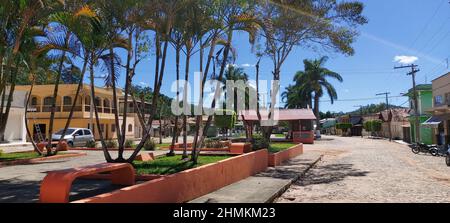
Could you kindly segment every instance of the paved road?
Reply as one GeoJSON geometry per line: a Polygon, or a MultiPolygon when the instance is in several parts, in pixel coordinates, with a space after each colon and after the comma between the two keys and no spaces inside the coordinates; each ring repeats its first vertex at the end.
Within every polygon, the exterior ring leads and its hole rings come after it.
{"type": "MultiPolygon", "coordinates": [[[[105,161],[102,151],[88,151],[86,156],[63,159],[42,162],[25,165],[10,166],[0,168],[0,203],[11,202],[38,202],[39,188],[40,183],[48,171],[97,164],[105,161]]],[[[83,196],[88,196],[91,194],[98,194],[116,189],[109,184],[109,182],[101,181],[95,181],[77,180],[72,190],[73,200],[78,200],[80,192],[83,192],[83,196]]],[[[154,151],[155,156],[166,153],[168,151],[154,151]]],[[[131,151],[127,151],[123,154],[127,157],[131,155],[131,151]]],[[[113,151],[111,153],[112,157],[117,157],[117,152],[113,151]]]]}
{"type": "Polygon", "coordinates": [[[411,152],[409,147],[397,143],[384,140],[376,140],[356,138],[326,137],[329,139],[305,147],[305,154],[309,151],[320,152],[324,154],[323,160],[307,173],[305,177],[293,184],[276,202],[284,203],[323,202],[399,202],[403,203],[430,202],[450,202],[450,169],[445,164],[444,158],[438,158],[427,155],[416,155],[411,152]]]}

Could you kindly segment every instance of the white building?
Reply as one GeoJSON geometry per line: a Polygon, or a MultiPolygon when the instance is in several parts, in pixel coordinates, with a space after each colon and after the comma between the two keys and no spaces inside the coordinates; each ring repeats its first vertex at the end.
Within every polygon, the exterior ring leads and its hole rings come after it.
{"type": "MultiPolygon", "coordinates": [[[[21,91],[15,90],[11,107],[7,121],[5,132],[5,140],[11,143],[25,143],[27,136],[25,122],[25,108],[27,92],[25,91],[21,91]]],[[[9,89],[6,89],[6,92],[9,92],[9,89]]]]}

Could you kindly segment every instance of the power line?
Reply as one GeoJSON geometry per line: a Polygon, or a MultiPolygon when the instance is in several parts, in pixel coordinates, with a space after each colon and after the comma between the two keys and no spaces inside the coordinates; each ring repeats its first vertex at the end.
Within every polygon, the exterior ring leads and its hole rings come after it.
{"type": "MultiPolygon", "coordinates": [[[[361,101],[370,100],[385,99],[385,97],[374,97],[370,98],[360,98],[348,99],[332,100],[335,102],[344,102],[361,101]]],[[[401,95],[399,96],[390,96],[388,97],[389,99],[394,98],[402,98],[407,97],[409,96],[401,95]]],[[[331,100],[322,100],[319,102],[331,102],[331,100]]]]}
{"type": "Polygon", "coordinates": [[[436,9],[433,14],[426,23],[425,25],[414,40],[410,48],[413,48],[415,44],[426,30],[429,26],[434,18],[437,14],[441,8],[441,7],[445,1],[446,0],[442,0],[441,2],[436,9]]]}

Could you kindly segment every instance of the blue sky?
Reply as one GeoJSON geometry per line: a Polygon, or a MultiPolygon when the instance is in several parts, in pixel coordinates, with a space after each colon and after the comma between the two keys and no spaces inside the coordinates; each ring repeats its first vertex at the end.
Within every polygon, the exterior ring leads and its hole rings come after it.
{"type": "MultiPolygon", "coordinates": [[[[406,97],[397,97],[412,87],[411,77],[405,74],[410,70],[394,70],[393,66],[401,65],[393,60],[397,56],[414,56],[418,58],[417,63],[421,71],[417,75],[417,84],[430,83],[435,78],[448,71],[446,61],[450,56],[450,5],[447,0],[364,0],[365,10],[363,14],[368,18],[369,22],[358,29],[361,35],[357,39],[354,45],[355,56],[347,56],[323,51],[317,52],[299,47],[295,48],[285,63],[281,73],[281,90],[292,83],[292,79],[296,71],[303,69],[303,60],[318,58],[322,56],[330,57],[326,67],[341,74],[344,79],[343,83],[334,82],[340,100],[331,105],[326,97],[322,98],[321,111],[342,111],[347,112],[357,109],[353,106],[384,102],[385,98],[375,95],[381,92],[391,92],[390,104],[408,106],[406,97]]],[[[238,52],[236,64],[241,65],[245,64],[252,65],[256,63],[256,57],[252,52],[246,34],[241,33],[236,35],[233,43],[238,52]]],[[[137,69],[137,74],[132,83],[153,86],[154,61],[152,55],[149,60],[141,62],[137,69]]],[[[174,93],[170,91],[171,84],[175,79],[175,52],[170,48],[168,58],[168,63],[162,89],[162,93],[174,97],[174,93]]],[[[268,58],[264,58],[261,63],[261,79],[271,79],[272,63],[268,58]]],[[[190,76],[194,76],[194,71],[198,71],[198,55],[195,55],[192,62],[190,76]]],[[[248,65],[245,69],[251,79],[255,79],[255,68],[248,65]]],[[[182,63],[180,71],[184,72],[184,63],[182,63]]],[[[126,58],[124,53],[120,52],[121,57],[126,58]]],[[[120,85],[124,83],[122,74],[120,85]]]]}

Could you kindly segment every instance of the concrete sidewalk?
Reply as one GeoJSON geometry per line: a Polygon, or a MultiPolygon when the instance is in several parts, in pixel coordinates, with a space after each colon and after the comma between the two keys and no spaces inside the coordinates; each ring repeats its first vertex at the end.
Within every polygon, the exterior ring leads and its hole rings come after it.
{"type": "Polygon", "coordinates": [[[289,188],[292,183],[296,181],[301,177],[322,158],[322,154],[317,152],[307,151],[306,153],[290,160],[280,166],[273,168],[269,168],[264,172],[258,174],[222,188],[216,191],[193,200],[188,203],[270,203],[289,188]]]}

